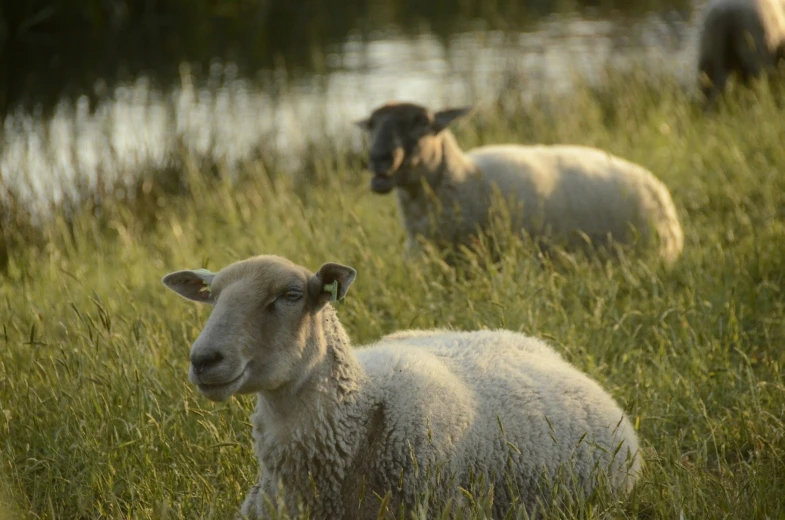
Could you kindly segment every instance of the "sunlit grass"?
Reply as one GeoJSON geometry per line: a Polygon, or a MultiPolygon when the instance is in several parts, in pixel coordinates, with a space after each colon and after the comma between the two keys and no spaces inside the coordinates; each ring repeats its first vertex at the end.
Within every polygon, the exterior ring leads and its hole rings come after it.
{"type": "MultiPolygon", "coordinates": [[[[219,267],[257,253],[278,253],[315,270],[325,260],[353,265],[360,274],[338,315],[358,345],[403,327],[507,328],[545,337],[569,360],[601,382],[621,403],[639,429],[647,460],[641,483],[626,501],[600,496],[550,516],[565,518],[779,518],[785,487],[785,386],[782,373],[785,360],[785,113],[782,92],[740,91],[717,113],[704,118],[677,86],[634,76],[612,79],[605,90],[584,89],[561,102],[483,111],[456,129],[462,146],[505,141],[590,144],[646,165],[668,185],[680,212],[686,235],[684,257],[669,271],[635,256],[607,264],[583,258],[553,266],[533,260],[531,250],[513,242],[496,264],[468,262],[452,269],[433,256],[416,263],[402,261],[403,232],[393,197],[371,195],[359,159],[327,145],[309,160],[308,173],[291,180],[253,160],[242,166],[240,181],[231,184],[219,163],[214,175],[186,157],[172,173],[188,190],[174,195],[162,181],[148,186],[133,203],[104,198],[97,218],[93,204],[53,216],[52,222],[34,232],[19,215],[3,220],[2,237],[8,256],[0,286],[0,517],[13,506],[35,518],[229,518],[257,475],[248,418],[254,403],[250,396],[216,405],[199,396],[187,382],[188,349],[209,311],[174,297],[160,285],[161,275],[179,268],[219,267]]],[[[478,495],[473,516],[480,519],[489,501],[478,495]]]]}

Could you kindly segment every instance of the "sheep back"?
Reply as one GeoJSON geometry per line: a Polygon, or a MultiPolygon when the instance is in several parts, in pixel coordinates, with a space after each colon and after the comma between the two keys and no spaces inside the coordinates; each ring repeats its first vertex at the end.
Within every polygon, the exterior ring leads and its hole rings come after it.
{"type": "Polygon", "coordinates": [[[474,149],[467,154],[477,167],[486,183],[498,187],[499,193],[514,200],[522,212],[522,225],[532,236],[546,236],[556,240],[567,241],[568,247],[585,244],[584,234],[595,244],[607,244],[610,234],[614,242],[625,244],[633,242],[637,236],[645,243],[653,239],[652,234],[659,238],[660,255],[669,263],[675,261],[683,247],[683,234],[671,196],[665,185],[645,169],[640,166],[597,149],[578,146],[537,146],[495,145],[474,149]]]}
{"type": "Polygon", "coordinates": [[[264,421],[263,405],[260,401],[253,419],[256,447],[262,469],[259,482],[251,489],[241,512],[251,518],[265,517],[265,496],[276,498],[279,484],[283,485],[286,502],[293,513],[291,497],[303,498],[313,519],[354,518],[377,518],[380,497],[391,491],[390,510],[415,506],[427,492],[436,505],[459,496],[458,487],[471,488],[471,475],[485,475],[494,482],[494,517],[502,516],[520,498],[530,510],[539,498],[547,500],[539,486],[543,477],[552,478],[563,468],[573,477],[563,489],[589,492],[598,484],[598,471],[609,475],[613,490],[627,492],[637,479],[641,468],[636,431],[611,396],[542,341],[509,331],[448,332],[444,330],[400,331],[354,353],[364,374],[355,392],[337,408],[314,406],[311,413],[290,418],[298,424],[278,425],[264,421]],[[290,429],[291,443],[276,442],[273,430],[290,429]],[[514,484],[514,494],[508,486],[509,478],[514,484]]]}
{"type": "Polygon", "coordinates": [[[374,403],[385,403],[380,438],[387,440],[377,446],[375,473],[383,476],[377,485],[397,484],[403,470],[405,480],[403,501],[412,504],[421,488],[426,468],[442,463],[441,472],[455,475],[457,482],[445,477],[435,489],[438,497],[447,498],[457,485],[468,486],[469,470],[496,478],[495,499],[500,513],[513,499],[501,481],[511,475],[528,507],[532,507],[539,492],[537,487],[542,476],[555,476],[560,466],[571,469],[585,491],[590,491],[597,481],[596,470],[609,471],[613,487],[627,491],[633,485],[641,466],[637,436],[632,426],[612,397],[594,381],[566,362],[543,341],[508,331],[447,332],[433,331],[387,337],[372,347],[358,350],[357,355],[368,376],[368,395],[374,403]],[[411,458],[414,453],[421,478],[416,477],[411,458]]]}

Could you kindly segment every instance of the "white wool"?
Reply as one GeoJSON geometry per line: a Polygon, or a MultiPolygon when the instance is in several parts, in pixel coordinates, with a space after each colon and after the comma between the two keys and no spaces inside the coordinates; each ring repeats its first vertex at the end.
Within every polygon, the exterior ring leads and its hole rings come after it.
{"type": "Polygon", "coordinates": [[[379,502],[372,498],[371,489],[382,495],[403,480],[400,495],[393,494],[393,502],[412,506],[429,485],[441,500],[458,495],[458,486],[468,487],[468,470],[496,478],[495,499],[498,514],[505,511],[511,500],[503,480],[512,457],[512,474],[525,505],[532,509],[539,494],[536,487],[540,476],[555,475],[560,465],[571,468],[586,493],[597,483],[597,467],[610,472],[613,485],[623,492],[631,489],[641,469],[637,433],[616,403],[598,384],[566,362],[543,341],[510,331],[449,332],[439,331],[403,331],[386,337],[377,343],[354,351],[362,375],[355,383],[353,398],[334,408],[315,408],[297,396],[279,408],[301,410],[293,422],[279,423],[280,417],[261,401],[253,418],[257,450],[263,468],[261,481],[245,501],[243,512],[253,518],[265,514],[260,490],[275,495],[279,480],[286,493],[304,498],[313,518],[375,518],[379,502]],[[428,467],[440,466],[442,475],[457,475],[452,485],[440,485],[422,475],[428,467]],[[367,486],[366,499],[359,505],[360,482],[367,486]],[[421,473],[415,476],[412,452],[421,473]],[[621,445],[613,461],[609,456],[621,445]]]}
{"type": "Polygon", "coordinates": [[[189,378],[207,398],[221,402],[234,394],[255,393],[258,403],[251,421],[260,475],[240,510],[250,518],[266,518],[267,500],[283,503],[292,515],[301,503],[314,519],[375,519],[380,505],[378,498],[390,492],[389,510],[414,507],[422,495],[430,491],[436,508],[471,486],[470,475],[481,475],[494,485],[494,516],[502,516],[519,497],[530,511],[539,499],[548,500],[547,491],[537,488],[542,479],[557,479],[560,469],[575,479],[564,482],[561,490],[573,495],[593,490],[605,474],[613,492],[626,493],[639,477],[641,462],[636,431],[614,399],[593,380],[568,363],[543,341],[506,330],[459,332],[443,330],[407,330],[393,333],[366,347],[354,349],[332,306],[328,287],[337,287],[337,297],[343,297],[357,274],[353,268],[333,263],[324,264],[316,274],[281,257],[259,256],[233,264],[214,274],[190,270],[178,271],[163,277],[164,284],[185,298],[216,306],[191,348],[189,378]],[[508,479],[518,491],[510,494],[508,479]],[[209,282],[209,294],[201,289],[209,282]]]}
{"type": "Polygon", "coordinates": [[[607,245],[610,236],[616,244],[628,244],[637,240],[643,244],[658,243],[660,257],[668,264],[675,263],[683,249],[683,233],[674,204],[665,185],[643,167],[594,148],[562,145],[550,146],[493,145],[476,148],[464,154],[446,129],[442,136],[445,148],[465,161],[451,160],[448,164],[468,164],[467,169],[451,178],[448,172],[433,189],[441,203],[442,218],[437,217],[434,226],[434,204],[428,197],[413,197],[405,190],[398,190],[399,202],[409,236],[409,244],[414,245],[418,234],[430,239],[462,243],[478,228],[486,228],[492,199],[499,194],[512,201],[513,208],[522,210],[522,222],[516,221],[533,238],[547,238],[568,248],[582,248],[587,237],[595,245],[607,245]],[[460,208],[460,215],[456,218],[454,207],[460,208]]]}
{"type": "Polygon", "coordinates": [[[669,264],[675,262],[683,247],[683,233],[670,195],[664,184],[641,166],[594,148],[578,146],[535,146],[497,145],[473,149],[468,155],[490,184],[497,185],[503,194],[514,194],[527,215],[525,227],[534,235],[565,236],[577,231],[589,237],[593,243],[603,244],[609,234],[621,244],[633,241],[633,227],[643,242],[649,242],[651,228],[659,240],[660,254],[669,264]]]}

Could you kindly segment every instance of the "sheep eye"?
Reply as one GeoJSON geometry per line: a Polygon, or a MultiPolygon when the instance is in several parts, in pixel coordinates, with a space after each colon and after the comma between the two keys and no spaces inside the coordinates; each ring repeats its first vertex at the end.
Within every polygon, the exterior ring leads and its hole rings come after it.
{"type": "Polygon", "coordinates": [[[281,302],[286,302],[293,303],[299,301],[303,296],[303,292],[299,290],[289,290],[280,294],[266,305],[266,310],[271,312],[275,310],[277,304],[281,302]]]}
{"type": "Polygon", "coordinates": [[[303,294],[301,291],[297,290],[290,290],[283,294],[283,296],[287,301],[292,302],[296,302],[300,300],[302,298],[303,294]]]}

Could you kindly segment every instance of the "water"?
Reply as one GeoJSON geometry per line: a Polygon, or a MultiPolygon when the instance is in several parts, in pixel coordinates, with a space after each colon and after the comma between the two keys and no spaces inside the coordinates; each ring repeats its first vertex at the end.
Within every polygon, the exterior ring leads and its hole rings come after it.
{"type": "MultiPolygon", "coordinates": [[[[694,84],[695,32],[692,7],[678,9],[660,6],[628,14],[577,9],[547,12],[519,23],[519,28],[510,29],[511,22],[472,18],[444,27],[427,24],[394,23],[383,17],[375,23],[364,21],[305,50],[298,47],[292,52],[248,50],[209,47],[195,59],[133,59],[132,65],[84,67],[86,52],[62,59],[58,71],[40,87],[15,98],[5,92],[6,110],[0,137],[0,174],[31,205],[60,200],[77,182],[91,186],[98,178],[132,180],[148,171],[164,168],[182,146],[198,157],[210,157],[230,166],[248,160],[260,151],[280,157],[289,170],[296,170],[307,144],[331,136],[337,146],[360,147],[360,134],[351,123],[390,99],[414,101],[435,108],[458,105],[493,103],[503,89],[515,88],[524,99],[538,92],[567,93],[578,78],[596,82],[607,69],[644,65],[655,72],[672,75],[687,86],[694,84]]],[[[118,52],[125,57],[131,52],[121,45],[118,52]]],[[[136,49],[133,39],[126,47],[136,49]]]]}

